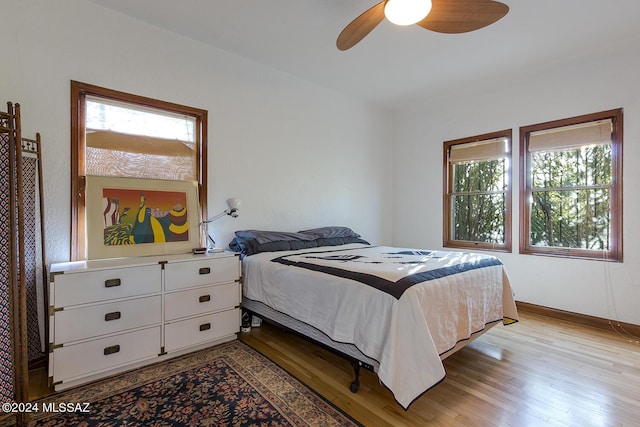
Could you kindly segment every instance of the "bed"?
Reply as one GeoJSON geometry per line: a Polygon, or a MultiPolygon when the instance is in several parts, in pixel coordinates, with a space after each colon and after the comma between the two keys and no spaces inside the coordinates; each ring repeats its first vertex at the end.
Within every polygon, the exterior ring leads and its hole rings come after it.
{"type": "Polygon", "coordinates": [[[242,253],[243,309],[302,334],[349,357],[354,364],[356,378],[351,385],[352,392],[357,390],[359,367],[363,366],[377,373],[379,379],[393,394],[397,402],[405,409],[423,393],[441,381],[446,375],[441,361],[498,323],[507,325],[519,321],[511,287],[503,265],[498,258],[477,253],[425,250],[371,245],[348,227],[323,227],[294,233],[253,230],[238,231],[229,247],[242,253]]]}

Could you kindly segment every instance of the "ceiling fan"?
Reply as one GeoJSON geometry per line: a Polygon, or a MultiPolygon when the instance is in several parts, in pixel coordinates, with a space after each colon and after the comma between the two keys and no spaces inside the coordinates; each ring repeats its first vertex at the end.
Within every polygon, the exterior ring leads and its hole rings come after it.
{"type": "Polygon", "coordinates": [[[497,1],[489,0],[382,0],[356,18],[344,28],[338,37],[336,43],[338,49],[343,51],[349,49],[359,42],[385,18],[399,25],[407,25],[416,24],[425,29],[441,33],[453,34],[474,31],[489,25],[499,20],[507,14],[509,10],[508,6],[497,1]]]}

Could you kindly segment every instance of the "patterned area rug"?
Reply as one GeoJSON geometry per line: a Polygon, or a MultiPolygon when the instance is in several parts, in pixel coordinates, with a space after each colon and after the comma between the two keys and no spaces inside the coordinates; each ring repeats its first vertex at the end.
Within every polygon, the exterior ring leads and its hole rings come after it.
{"type": "Polygon", "coordinates": [[[133,371],[94,383],[59,393],[39,401],[39,412],[31,414],[30,426],[360,426],[354,420],[265,357],[245,344],[237,340],[225,344],[133,371]]]}

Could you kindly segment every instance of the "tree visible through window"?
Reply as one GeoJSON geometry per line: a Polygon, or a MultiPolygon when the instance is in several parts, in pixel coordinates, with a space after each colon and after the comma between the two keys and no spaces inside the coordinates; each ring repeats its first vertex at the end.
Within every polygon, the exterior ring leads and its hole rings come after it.
{"type": "Polygon", "coordinates": [[[511,130],[505,130],[500,132],[444,142],[445,187],[444,219],[444,247],[470,247],[506,251],[511,251],[511,170],[510,166],[511,130]]]}
{"type": "Polygon", "coordinates": [[[522,173],[521,228],[521,253],[531,253],[612,260],[622,260],[621,205],[622,110],[613,110],[549,123],[521,128],[521,169],[522,173]]]}

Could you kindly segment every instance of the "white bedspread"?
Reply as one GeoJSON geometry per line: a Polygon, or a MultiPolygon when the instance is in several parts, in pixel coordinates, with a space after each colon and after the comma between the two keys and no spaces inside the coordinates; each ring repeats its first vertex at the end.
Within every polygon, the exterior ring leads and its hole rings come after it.
{"type": "Polygon", "coordinates": [[[494,322],[501,321],[507,324],[518,320],[513,294],[502,264],[476,267],[459,273],[456,266],[496,261],[495,257],[461,252],[419,251],[412,249],[351,244],[335,247],[325,247],[293,251],[259,253],[243,259],[243,297],[258,301],[322,331],[334,341],[352,343],[363,353],[379,362],[378,376],[381,382],[390,389],[398,403],[406,409],[420,395],[443,379],[446,374],[439,356],[494,322]],[[381,282],[394,283],[406,276],[434,278],[407,287],[400,295],[397,291],[385,292],[360,282],[361,278],[345,278],[300,267],[296,263],[301,263],[371,274],[381,282]],[[289,265],[271,261],[282,256],[289,265]]]}

